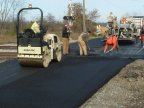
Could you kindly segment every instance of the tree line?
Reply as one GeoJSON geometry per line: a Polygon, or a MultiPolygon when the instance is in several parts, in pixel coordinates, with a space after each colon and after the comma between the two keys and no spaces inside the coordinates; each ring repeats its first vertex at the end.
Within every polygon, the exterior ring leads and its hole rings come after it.
{"type": "Polygon", "coordinates": [[[16,17],[16,14],[19,8],[21,8],[24,4],[25,3],[24,0],[0,0],[0,35],[10,32],[14,32],[16,17]]]}
{"type": "MultiPolygon", "coordinates": [[[[6,34],[9,35],[16,35],[16,27],[17,13],[21,8],[26,7],[26,2],[23,0],[1,0],[0,3],[0,36],[2,36],[6,34]]],[[[62,29],[64,22],[63,17],[61,21],[57,20],[56,20],[55,16],[50,13],[47,13],[47,15],[44,15],[44,26],[49,29],[47,30],[51,32],[56,32],[60,33],[62,29]]],[[[73,32],[78,32],[76,33],[82,32],[82,23],[83,25],[82,19],[83,13],[82,4],[80,3],[74,3],[73,6],[74,13],[75,19],[73,23],[73,24],[72,28],[71,28],[73,32]]],[[[97,9],[93,9],[92,11],[87,11],[86,9],[86,25],[87,29],[92,30],[90,31],[95,31],[96,21],[96,19],[100,16],[97,9]]],[[[23,23],[27,23],[27,22],[23,17],[23,23]]],[[[67,15],[69,11],[68,9],[67,13],[67,15]]]]}

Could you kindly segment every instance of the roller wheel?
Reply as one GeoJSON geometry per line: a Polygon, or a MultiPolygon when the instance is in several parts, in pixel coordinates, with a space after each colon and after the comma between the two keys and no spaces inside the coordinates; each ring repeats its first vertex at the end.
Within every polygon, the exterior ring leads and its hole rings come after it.
{"type": "Polygon", "coordinates": [[[43,60],[43,67],[46,68],[47,68],[50,62],[48,55],[44,55],[43,60]]]}
{"type": "Polygon", "coordinates": [[[56,59],[59,63],[61,61],[62,57],[62,52],[61,48],[59,48],[56,53],[56,59]]]}
{"type": "Polygon", "coordinates": [[[45,53],[43,57],[43,59],[42,63],[44,68],[48,67],[48,66],[50,62],[50,54],[47,47],[43,47],[43,49],[45,53]]]}

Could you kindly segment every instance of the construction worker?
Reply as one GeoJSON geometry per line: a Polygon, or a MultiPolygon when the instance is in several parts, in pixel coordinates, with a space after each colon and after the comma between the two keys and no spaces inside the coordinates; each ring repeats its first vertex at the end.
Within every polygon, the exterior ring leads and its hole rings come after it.
{"type": "Polygon", "coordinates": [[[113,22],[114,24],[114,17],[112,12],[110,12],[109,16],[107,18],[108,20],[107,27],[110,29],[114,27],[113,24],[114,26],[113,22]]]}
{"type": "Polygon", "coordinates": [[[108,17],[107,16],[108,22],[111,22],[112,24],[114,17],[112,12],[111,11],[108,17]]]}
{"type": "Polygon", "coordinates": [[[120,37],[124,39],[128,38],[126,37],[127,33],[127,29],[125,28],[124,27],[123,31],[120,32],[120,37]]]}
{"type": "Polygon", "coordinates": [[[35,33],[40,33],[40,28],[39,24],[35,21],[32,25],[31,28],[34,32],[35,33]]]}
{"type": "Polygon", "coordinates": [[[141,44],[144,49],[144,32],[141,36],[141,44]]]}
{"type": "Polygon", "coordinates": [[[144,27],[142,27],[141,32],[141,38],[140,36],[141,40],[141,44],[144,49],[144,27]]]}
{"type": "Polygon", "coordinates": [[[65,25],[63,28],[62,34],[63,42],[63,54],[65,55],[69,54],[69,43],[70,31],[70,27],[69,29],[68,25],[65,25]]]}
{"type": "Polygon", "coordinates": [[[117,36],[113,34],[111,35],[110,36],[107,40],[104,48],[104,52],[105,54],[112,51],[117,47],[118,43],[117,40],[118,42],[117,36]],[[111,46],[112,44],[112,48],[111,49],[107,51],[107,50],[110,44],[111,46]]]}
{"type": "Polygon", "coordinates": [[[79,44],[80,55],[88,55],[88,54],[87,50],[90,49],[88,45],[88,39],[91,32],[89,31],[87,32],[85,32],[81,33],[79,37],[78,38],[78,46],[79,44]]]}

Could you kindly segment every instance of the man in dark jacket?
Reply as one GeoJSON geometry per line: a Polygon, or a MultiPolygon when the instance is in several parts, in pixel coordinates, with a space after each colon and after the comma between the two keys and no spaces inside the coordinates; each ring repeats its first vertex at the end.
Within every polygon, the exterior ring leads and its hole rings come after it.
{"type": "Polygon", "coordinates": [[[63,54],[65,55],[69,54],[69,43],[70,31],[70,27],[69,29],[68,25],[65,25],[63,28],[62,34],[63,42],[63,54]]]}

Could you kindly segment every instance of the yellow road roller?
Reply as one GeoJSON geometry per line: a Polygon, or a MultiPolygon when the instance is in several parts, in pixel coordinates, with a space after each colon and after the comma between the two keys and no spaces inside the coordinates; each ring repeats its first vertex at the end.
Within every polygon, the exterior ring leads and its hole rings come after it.
{"type": "Polygon", "coordinates": [[[62,58],[62,47],[61,42],[58,36],[59,35],[54,34],[50,34],[46,32],[43,28],[43,11],[39,8],[35,7],[35,8],[30,7],[32,8],[24,8],[19,11],[17,17],[17,24],[16,28],[17,32],[17,57],[18,61],[21,66],[33,66],[44,67],[44,68],[48,67],[49,63],[53,60],[60,62],[62,58]],[[21,18],[21,14],[23,11],[27,11],[29,10],[39,10],[40,14],[41,12],[41,17],[39,23],[40,21],[40,31],[39,33],[35,33],[31,28],[27,28],[23,30],[20,29],[21,23],[20,25],[21,18]]]}

